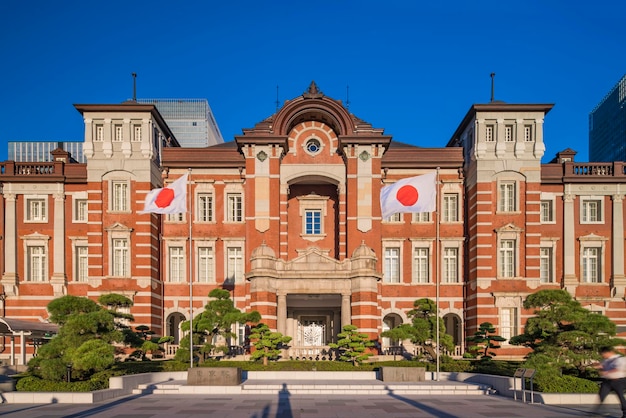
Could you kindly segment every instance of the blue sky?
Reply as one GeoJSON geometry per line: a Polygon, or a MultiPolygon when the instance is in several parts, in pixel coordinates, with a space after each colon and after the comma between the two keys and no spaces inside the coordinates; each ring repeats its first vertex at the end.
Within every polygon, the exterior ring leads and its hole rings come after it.
{"type": "Polygon", "coordinates": [[[9,0],[0,7],[0,80],[0,160],[6,159],[8,141],[35,140],[67,141],[83,139],[83,121],[73,104],[117,104],[132,97],[132,72],[137,73],[138,98],[207,98],[226,141],[275,112],[277,96],[280,103],[302,94],[313,79],[325,95],[346,101],[349,87],[350,111],[399,141],[426,147],[444,147],[472,104],[490,102],[491,72],[495,73],[495,99],[511,103],[555,103],[545,122],[546,161],[567,147],[578,150],[577,161],[588,160],[588,114],[626,72],[625,0],[432,1],[265,1],[111,1],[103,2],[79,1],[9,0]]]}

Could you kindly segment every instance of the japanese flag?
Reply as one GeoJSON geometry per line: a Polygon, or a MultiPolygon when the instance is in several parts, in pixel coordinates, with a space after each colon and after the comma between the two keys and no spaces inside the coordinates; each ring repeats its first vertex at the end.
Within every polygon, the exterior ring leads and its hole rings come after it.
{"type": "Polygon", "coordinates": [[[188,173],[187,173],[178,179],[165,188],[153,189],[146,195],[143,213],[151,213],[170,214],[185,213],[187,210],[187,185],[188,173]]]}
{"type": "Polygon", "coordinates": [[[402,179],[393,184],[383,187],[380,194],[380,201],[382,218],[385,219],[396,213],[408,213],[431,212],[436,211],[436,198],[437,194],[436,185],[436,172],[423,175],[402,179]]]}

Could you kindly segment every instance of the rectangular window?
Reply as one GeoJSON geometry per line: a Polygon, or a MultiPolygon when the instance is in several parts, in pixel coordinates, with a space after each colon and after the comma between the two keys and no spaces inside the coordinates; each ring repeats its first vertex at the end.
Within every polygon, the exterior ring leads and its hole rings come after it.
{"type": "Polygon", "coordinates": [[[112,267],[113,265],[112,275],[116,277],[129,277],[129,253],[128,240],[124,238],[118,238],[112,240],[112,267]]]}
{"type": "Polygon", "coordinates": [[[74,202],[74,221],[79,222],[87,222],[87,199],[75,199],[74,202]]]}
{"type": "Polygon", "coordinates": [[[387,222],[402,222],[402,214],[400,213],[397,213],[393,214],[384,220],[387,222]]]}
{"type": "Polygon", "coordinates": [[[552,247],[540,247],[540,279],[541,283],[554,283],[553,269],[552,247]]]}
{"type": "Polygon", "coordinates": [[[589,223],[602,222],[601,211],[601,200],[582,200],[582,222],[589,223]]]}
{"type": "Polygon", "coordinates": [[[27,249],[28,262],[27,269],[27,276],[26,280],[32,282],[42,282],[46,281],[46,275],[47,259],[44,246],[28,246],[27,249]]]}
{"type": "Polygon", "coordinates": [[[583,250],[582,262],[583,278],[583,282],[588,283],[600,283],[600,248],[596,247],[585,247],[583,250]]]}
{"type": "Polygon", "coordinates": [[[243,222],[243,215],[242,198],[242,194],[227,194],[227,222],[243,222]]]}
{"type": "Polygon", "coordinates": [[[133,128],[133,142],[141,142],[142,138],[142,129],[141,125],[134,125],[133,128]]]}
{"type": "Polygon", "coordinates": [[[212,195],[207,193],[198,194],[198,201],[197,205],[198,211],[197,218],[199,222],[213,222],[213,199],[212,195]]]}
{"type": "Polygon", "coordinates": [[[225,283],[229,284],[233,284],[240,281],[243,276],[243,262],[242,249],[239,247],[229,247],[227,250],[227,263],[226,276],[225,283]]]}
{"type": "Polygon", "coordinates": [[[505,127],[504,135],[505,137],[505,142],[514,142],[513,131],[513,127],[512,125],[508,125],[506,126],[505,127]]]}
{"type": "Polygon", "coordinates": [[[458,221],[458,194],[443,194],[443,222],[454,222],[458,221]]]}
{"type": "Polygon", "coordinates": [[[113,181],[112,184],[113,193],[112,206],[112,211],[119,212],[125,212],[129,210],[129,196],[128,183],[125,181],[113,181]]]}
{"type": "Polygon", "coordinates": [[[102,142],[104,139],[104,127],[101,125],[96,125],[95,130],[95,136],[94,141],[98,142],[102,142]]]}
{"type": "Polygon", "coordinates": [[[114,130],[114,142],[122,142],[123,140],[123,129],[122,125],[115,125],[114,130]]]}
{"type": "Polygon", "coordinates": [[[27,208],[27,220],[34,222],[46,222],[47,218],[46,207],[46,198],[29,198],[26,200],[27,208]]]}
{"type": "Polygon", "coordinates": [[[198,247],[198,282],[206,283],[210,283],[214,282],[214,266],[213,249],[210,247],[198,247]]]}
{"type": "Polygon", "coordinates": [[[429,283],[429,248],[415,248],[414,253],[413,268],[414,266],[414,283],[429,283]]]}
{"type": "Polygon", "coordinates": [[[500,274],[502,278],[503,277],[510,278],[515,277],[515,247],[516,243],[515,240],[507,239],[506,240],[500,240],[499,261],[500,274]]]}
{"type": "Polygon", "coordinates": [[[500,336],[504,338],[508,341],[511,338],[517,335],[517,308],[513,307],[500,308],[500,336]]]}
{"type": "Polygon", "coordinates": [[[446,283],[458,283],[458,248],[444,248],[443,257],[443,281],[446,283]]]}
{"type": "Polygon", "coordinates": [[[554,222],[553,207],[553,201],[551,200],[541,200],[540,206],[541,212],[541,222],[543,223],[547,223],[554,222]]]}
{"type": "Polygon", "coordinates": [[[524,127],[524,138],[525,142],[533,142],[532,127],[531,125],[527,125],[525,126],[524,127]]]}
{"type": "Polygon", "coordinates": [[[179,283],[184,281],[185,268],[184,255],[183,247],[169,247],[169,282],[179,283]]]}
{"type": "Polygon", "coordinates": [[[500,191],[499,200],[499,211],[504,212],[515,212],[516,208],[515,182],[502,182],[499,187],[500,191]]]}
{"type": "Polygon", "coordinates": [[[392,247],[388,248],[385,248],[384,259],[384,281],[388,283],[400,283],[400,249],[396,247],[392,247]]]}
{"type": "Polygon", "coordinates": [[[173,214],[167,214],[167,219],[166,217],[167,222],[185,222],[184,213],[175,213],[173,214]]]}
{"type": "Polygon", "coordinates": [[[486,136],[485,138],[486,142],[491,142],[495,141],[494,132],[494,126],[492,125],[488,125],[486,126],[486,130],[485,132],[486,136]]]}
{"type": "Polygon", "coordinates": [[[319,210],[305,210],[305,235],[317,235],[321,234],[321,216],[322,212],[319,210]]]}
{"type": "Polygon", "coordinates": [[[414,213],[413,216],[413,222],[418,223],[425,223],[430,222],[430,212],[422,212],[418,213],[414,213]]]}
{"type": "Polygon", "coordinates": [[[87,246],[75,246],[76,259],[75,276],[75,281],[84,282],[88,282],[88,250],[87,246]]]}

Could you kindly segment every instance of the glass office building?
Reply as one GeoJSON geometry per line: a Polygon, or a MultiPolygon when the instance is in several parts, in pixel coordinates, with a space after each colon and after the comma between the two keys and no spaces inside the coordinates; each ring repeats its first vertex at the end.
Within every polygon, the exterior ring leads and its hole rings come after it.
{"type": "Polygon", "coordinates": [[[222,143],[224,142],[207,100],[205,99],[137,99],[137,103],[154,104],[182,147],[205,147],[222,143]]]}
{"type": "Polygon", "coordinates": [[[589,157],[590,161],[608,162],[615,161],[626,161],[626,74],[609,92],[595,108],[591,112],[589,118],[589,157]]]}
{"type": "Polygon", "coordinates": [[[75,161],[81,163],[87,163],[83,153],[83,142],[37,141],[26,141],[22,142],[12,141],[8,143],[8,160],[19,162],[45,162],[52,161],[53,157],[51,153],[55,149],[60,148],[68,152],[75,161]]]}

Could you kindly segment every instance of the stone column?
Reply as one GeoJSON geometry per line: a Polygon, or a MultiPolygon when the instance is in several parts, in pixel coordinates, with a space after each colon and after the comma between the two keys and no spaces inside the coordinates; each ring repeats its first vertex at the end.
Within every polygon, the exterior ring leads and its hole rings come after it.
{"type": "Polygon", "coordinates": [[[287,335],[286,329],[287,315],[287,305],[286,294],[281,292],[277,294],[277,331],[283,335],[287,335]]]}
{"type": "Polygon", "coordinates": [[[1,282],[4,288],[4,291],[7,296],[14,296],[18,294],[18,279],[16,271],[17,258],[16,229],[16,195],[12,193],[4,193],[5,205],[4,234],[5,245],[4,246],[5,271],[3,273],[1,282]]]}
{"type": "Polygon", "coordinates": [[[612,196],[613,204],[613,249],[612,260],[613,260],[611,285],[612,289],[612,295],[619,298],[624,297],[624,293],[626,286],[626,279],[624,269],[624,228],[623,197],[620,193],[612,196]]]}
{"type": "Polygon", "coordinates": [[[575,225],[574,208],[575,196],[567,191],[563,198],[564,200],[564,229],[563,249],[564,259],[564,287],[570,294],[574,295],[578,284],[578,280],[575,273],[576,260],[575,253],[575,225]]]}
{"type": "Polygon", "coordinates": [[[55,297],[66,295],[66,286],[67,284],[65,270],[65,212],[64,208],[65,200],[65,195],[62,191],[54,194],[54,213],[53,260],[53,274],[51,278],[51,282],[55,297]]]}
{"type": "Polygon", "coordinates": [[[345,325],[351,325],[351,294],[342,294],[341,313],[341,326],[342,330],[345,325]]]}

